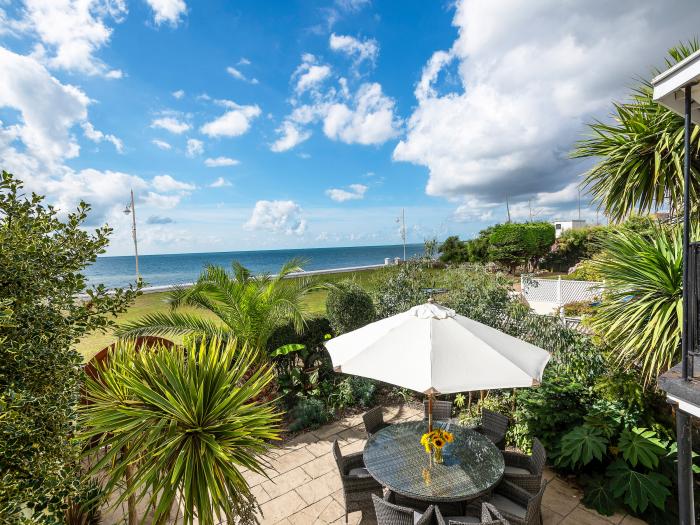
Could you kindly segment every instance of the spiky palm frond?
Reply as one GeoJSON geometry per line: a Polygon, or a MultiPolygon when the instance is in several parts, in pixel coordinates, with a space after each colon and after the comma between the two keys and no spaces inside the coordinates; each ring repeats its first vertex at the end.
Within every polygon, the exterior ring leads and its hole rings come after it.
{"type": "MultiPolygon", "coordinates": [[[[572,156],[576,158],[595,158],[599,161],[586,175],[584,182],[593,196],[611,219],[619,221],[635,212],[644,213],[658,210],[668,205],[676,214],[682,210],[683,185],[684,127],[683,118],[653,101],[653,91],[649,82],[643,82],[633,92],[629,101],[615,104],[611,123],[596,121],[589,125],[592,136],[579,142],[572,156]]],[[[692,130],[691,149],[691,168],[692,176],[691,197],[695,200],[700,193],[700,128],[696,126],[692,130]]],[[[700,47],[696,40],[669,50],[667,65],[672,65],[689,55],[700,47]]]]}
{"type": "Polygon", "coordinates": [[[128,337],[147,335],[177,335],[194,334],[223,336],[232,334],[240,341],[258,348],[263,348],[276,328],[286,322],[291,322],[297,331],[301,332],[310,314],[305,299],[308,294],[321,286],[304,277],[289,278],[290,274],[301,271],[302,260],[294,259],[283,265],[278,274],[274,276],[267,275],[253,276],[250,271],[235,261],[230,272],[220,266],[206,266],[196,283],[191,288],[180,288],[171,292],[168,299],[171,309],[170,314],[153,314],[119,327],[116,335],[128,337]],[[210,312],[218,318],[219,323],[208,321],[193,314],[182,314],[177,311],[186,306],[210,312]]]}
{"type": "Polygon", "coordinates": [[[116,494],[115,506],[133,494],[140,500],[146,499],[155,509],[154,523],[164,523],[173,504],[179,501],[184,512],[184,523],[191,524],[196,520],[203,525],[210,525],[225,520],[231,523],[253,523],[256,504],[241,470],[245,468],[262,474],[263,470],[258,458],[269,449],[269,440],[278,439],[280,417],[269,404],[253,401],[273,379],[272,370],[266,366],[251,366],[257,359],[251,347],[238,347],[234,341],[223,346],[215,339],[197,344],[190,340],[184,349],[159,347],[137,353],[133,342],[120,342],[108,361],[99,368],[99,380],[88,378],[86,388],[89,404],[80,409],[85,439],[99,439],[104,455],[92,468],[92,474],[107,473],[105,489],[116,494]],[[128,466],[136,467],[131,484],[125,491],[119,489],[128,466]]]}
{"type": "Polygon", "coordinates": [[[592,329],[608,344],[620,363],[626,366],[639,366],[647,383],[652,383],[659,374],[669,369],[678,360],[682,318],[682,232],[680,228],[658,227],[652,236],[626,230],[617,232],[604,242],[604,252],[592,263],[605,281],[605,291],[602,303],[590,321],[592,329]]]}

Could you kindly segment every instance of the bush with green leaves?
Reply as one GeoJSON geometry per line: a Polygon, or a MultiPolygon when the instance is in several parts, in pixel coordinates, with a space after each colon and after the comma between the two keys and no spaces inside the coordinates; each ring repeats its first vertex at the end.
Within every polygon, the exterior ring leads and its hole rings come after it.
{"type": "Polygon", "coordinates": [[[442,282],[448,291],[442,300],[445,305],[453,309],[458,313],[477,321],[488,324],[492,322],[495,313],[505,313],[510,307],[511,299],[509,294],[512,289],[512,281],[506,274],[487,272],[482,265],[466,265],[446,270],[442,278],[442,282]]]}
{"type": "Polygon", "coordinates": [[[527,266],[534,269],[537,265],[539,260],[547,254],[555,239],[555,230],[552,224],[544,222],[530,222],[526,223],[506,223],[493,226],[490,231],[488,254],[490,260],[508,268],[513,273],[517,267],[527,266]]]}
{"type": "Polygon", "coordinates": [[[72,348],[86,333],[107,328],[113,324],[113,314],[124,311],[136,295],[136,291],[119,289],[110,294],[103,286],[89,287],[81,272],[105,250],[111,229],[103,226],[91,232],[84,227],[90,208],[84,202],[63,218],[38,195],[25,193],[19,180],[3,171],[0,180],[0,301],[5,319],[0,325],[0,515],[11,522],[20,520],[54,522],[66,511],[69,499],[77,493],[80,483],[78,465],[79,443],[72,438],[76,429],[76,407],[79,395],[81,356],[72,348]],[[87,301],[76,300],[76,295],[87,293],[87,301]]]}
{"type": "MultiPolygon", "coordinates": [[[[120,342],[104,363],[98,367],[98,379],[88,378],[86,384],[87,403],[82,409],[83,437],[88,441],[97,441],[98,460],[93,463],[91,475],[106,474],[105,489],[114,495],[115,505],[135,497],[136,502],[143,499],[154,509],[153,523],[164,523],[173,505],[181,504],[184,523],[210,525],[225,520],[232,523],[257,523],[255,512],[257,504],[242,473],[243,468],[263,475],[263,466],[258,458],[269,450],[271,440],[279,439],[281,417],[271,404],[255,401],[275,377],[269,365],[259,365],[258,350],[229,340],[225,345],[216,339],[196,341],[190,338],[183,347],[168,348],[161,346],[137,351],[133,342],[120,342]]],[[[130,512],[135,502],[129,501],[130,512]]]]}
{"type": "Polygon", "coordinates": [[[376,309],[377,317],[381,319],[403,312],[418,304],[425,303],[429,296],[427,289],[434,287],[435,283],[433,276],[424,261],[413,259],[400,265],[397,271],[383,275],[383,279],[376,284],[372,294],[376,309]]]}
{"type": "Polygon", "coordinates": [[[372,297],[362,287],[352,280],[345,280],[330,286],[326,302],[326,313],[335,335],[340,335],[362,327],[376,320],[376,313],[372,297]]]}
{"type": "Polygon", "coordinates": [[[289,426],[289,430],[294,431],[299,431],[307,429],[316,428],[324,424],[330,420],[331,414],[323,401],[317,398],[313,398],[299,397],[296,405],[290,411],[289,415],[291,422],[289,426]]]}

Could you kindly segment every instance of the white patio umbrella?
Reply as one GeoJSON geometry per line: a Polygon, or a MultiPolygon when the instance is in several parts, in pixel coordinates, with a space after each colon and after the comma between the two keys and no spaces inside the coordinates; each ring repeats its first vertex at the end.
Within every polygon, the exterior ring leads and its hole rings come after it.
{"type": "Polygon", "coordinates": [[[429,396],[429,428],[432,428],[432,399],[433,395],[479,390],[533,386],[539,383],[550,355],[547,351],[488,326],[457,314],[453,310],[431,302],[413,307],[407,311],[370,324],[327,341],[325,345],[329,352],[335,371],[371,378],[424,393],[429,396]]]}

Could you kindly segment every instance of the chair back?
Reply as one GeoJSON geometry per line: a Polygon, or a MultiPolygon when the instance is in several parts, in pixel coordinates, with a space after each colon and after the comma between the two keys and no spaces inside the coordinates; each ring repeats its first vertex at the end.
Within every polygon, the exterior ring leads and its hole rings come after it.
{"type": "Polygon", "coordinates": [[[367,433],[371,435],[380,429],[384,426],[382,407],[378,406],[368,411],[363,414],[363,420],[367,433]]]}
{"type": "MultiPolygon", "coordinates": [[[[433,420],[439,420],[446,421],[452,418],[452,408],[453,404],[452,401],[440,400],[433,400],[432,405],[433,416],[433,420]]],[[[424,400],[424,419],[428,419],[429,413],[429,404],[428,400],[424,400]]]]}
{"type": "Polygon", "coordinates": [[[533,469],[535,474],[541,475],[543,471],[546,460],[546,451],[544,447],[538,438],[533,438],[532,450],[531,459],[531,465],[533,469]]]}
{"type": "Polygon", "coordinates": [[[504,415],[484,408],[482,411],[482,427],[496,434],[501,435],[506,435],[509,425],[509,418],[504,415]]]}
{"type": "Polygon", "coordinates": [[[414,509],[393,504],[379,497],[375,494],[372,494],[373,501],[378,525],[430,525],[433,521],[433,511],[434,507],[431,504],[417,521],[414,518],[414,509]]]}
{"type": "Polygon", "coordinates": [[[333,441],[332,449],[334,458],[342,479],[342,475],[345,474],[344,469],[345,464],[344,459],[340,450],[339,444],[337,439],[333,441]]]}

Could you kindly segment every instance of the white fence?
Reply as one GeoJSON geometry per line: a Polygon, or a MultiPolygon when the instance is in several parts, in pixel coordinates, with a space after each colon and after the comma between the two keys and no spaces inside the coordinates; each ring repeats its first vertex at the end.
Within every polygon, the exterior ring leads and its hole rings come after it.
{"type": "Polygon", "coordinates": [[[551,315],[561,315],[561,307],[569,302],[586,301],[593,301],[601,296],[603,283],[592,281],[581,281],[558,279],[529,278],[521,275],[521,292],[523,297],[532,309],[538,314],[551,315]]]}

